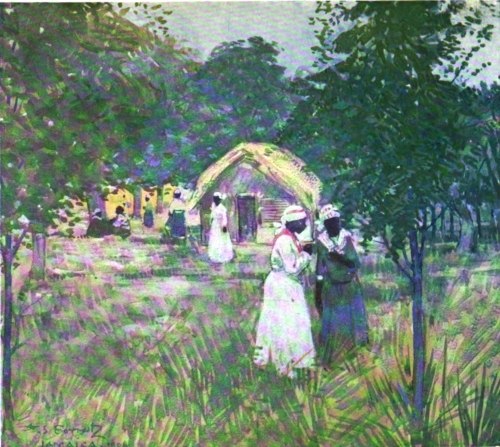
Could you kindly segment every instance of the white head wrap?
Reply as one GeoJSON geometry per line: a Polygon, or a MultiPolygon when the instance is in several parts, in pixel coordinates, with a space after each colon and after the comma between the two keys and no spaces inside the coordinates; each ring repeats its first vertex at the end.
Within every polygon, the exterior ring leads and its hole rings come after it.
{"type": "Polygon", "coordinates": [[[222,192],[216,191],[218,192],[214,192],[213,197],[217,197],[221,199],[222,200],[223,200],[227,197],[226,194],[220,193],[222,192]]]}
{"type": "Polygon", "coordinates": [[[331,204],[328,204],[323,206],[320,210],[319,215],[319,219],[322,223],[326,220],[332,218],[340,218],[340,213],[338,209],[338,208],[331,204]]]}
{"type": "Polygon", "coordinates": [[[302,207],[298,205],[291,205],[285,209],[281,218],[281,224],[284,225],[288,222],[290,222],[307,218],[307,216],[306,212],[303,207],[302,207]]]}

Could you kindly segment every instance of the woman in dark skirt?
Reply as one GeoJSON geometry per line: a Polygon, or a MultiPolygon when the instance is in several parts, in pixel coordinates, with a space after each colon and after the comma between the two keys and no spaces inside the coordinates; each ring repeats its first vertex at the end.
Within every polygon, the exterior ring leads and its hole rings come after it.
{"type": "Polygon", "coordinates": [[[149,197],[146,197],[145,200],[146,200],[146,204],[144,213],[143,218],[143,222],[144,226],[148,228],[152,228],[154,225],[154,209],[149,197]]]}
{"type": "Polygon", "coordinates": [[[341,227],[339,211],[331,205],[325,205],[320,212],[320,232],[318,236],[317,287],[317,295],[320,299],[320,308],[322,323],[320,338],[320,344],[324,347],[323,361],[325,365],[330,364],[335,357],[341,353],[356,346],[368,343],[368,330],[367,317],[363,299],[361,285],[357,273],[360,263],[353,241],[352,234],[341,227]]]}
{"type": "Polygon", "coordinates": [[[169,234],[171,239],[175,241],[185,239],[186,235],[185,203],[181,198],[181,192],[178,188],[174,192],[174,198],[169,208],[169,217],[166,226],[168,226],[167,230],[169,234]]]}

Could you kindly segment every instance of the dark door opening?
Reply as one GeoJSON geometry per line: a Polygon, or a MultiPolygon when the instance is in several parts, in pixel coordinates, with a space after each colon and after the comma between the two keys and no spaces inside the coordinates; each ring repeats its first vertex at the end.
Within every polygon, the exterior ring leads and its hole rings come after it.
{"type": "Polygon", "coordinates": [[[256,203],[254,195],[238,195],[237,198],[238,220],[238,231],[239,241],[255,241],[257,229],[256,208],[256,203]]]}

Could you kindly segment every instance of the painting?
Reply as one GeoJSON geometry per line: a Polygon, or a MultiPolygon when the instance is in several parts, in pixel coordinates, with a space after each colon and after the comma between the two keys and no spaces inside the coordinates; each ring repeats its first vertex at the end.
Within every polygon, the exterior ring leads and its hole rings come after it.
{"type": "Polygon", "coordinates": [[[98,2],[0,2],[0,208],[2,380],[1,445],[8,447],[277,447],[500,446],[500,296],[499,77],[500,14],[495,0],[429,1],[264,1],[98,2]]]}

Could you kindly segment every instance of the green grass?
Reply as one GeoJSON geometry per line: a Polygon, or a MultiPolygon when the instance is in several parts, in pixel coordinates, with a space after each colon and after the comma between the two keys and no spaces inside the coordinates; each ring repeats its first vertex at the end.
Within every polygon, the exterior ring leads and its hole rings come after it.
{"type": "MultiPolygon", "coordinates": [[[[20,340],[26,343],[14,355],[14,394],[17,433],[22,447],[40,445],[41,440],[91,442],[91,433],[55,433],[55,426],[76,427],[99,425],[103,439],[133,446],[403,446],[410,445],[412,384],[411,307],[407,285],[398,275],[390,261],[373,257],[363,266],[362,279],[370,322],[371,347],[358,350],[335,363],[330,371],[320,369],[300,375],[296,380],[278,377],[272,369],[255,369],[251,361],[255,322],[259,312],[263,281],[268,265],[251,262],[258,255],[266,261],[268,246],[242,252],[236,262],[211,273],[208,261],[178,248],[120,240],[98,244],[93,241],[67,241],[57,238],[51,241],[49,267],[86,270],[85,278],[52,278],[45,284],[26,284],[22,307],[27,313],[21,320],[20,340]],[[108,263],[111,259],[124,267],[108,263]]],[[[496,268],[491,255],[464,259],[452,254],[430,254],[425,284],[427,317],[427,407],[424,446],[464,446],[476,442],[500,443],[497,411],[499,355],[497,338],[499,294],[492,275],[480,273],[496,268]],[[465,266],[470,272],[466,278],[460,272],[465,266]]],[[[313,331],[317,335],[320,321],[313,317],[313,331]]]]}

